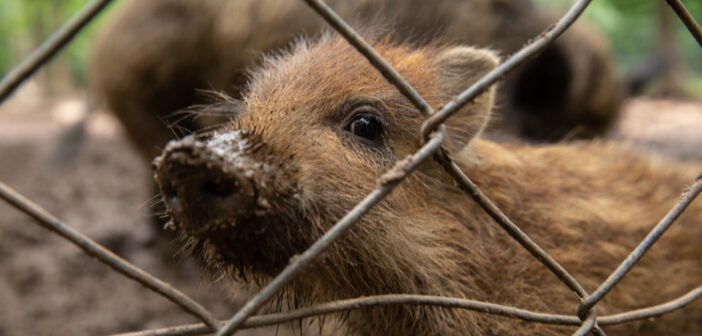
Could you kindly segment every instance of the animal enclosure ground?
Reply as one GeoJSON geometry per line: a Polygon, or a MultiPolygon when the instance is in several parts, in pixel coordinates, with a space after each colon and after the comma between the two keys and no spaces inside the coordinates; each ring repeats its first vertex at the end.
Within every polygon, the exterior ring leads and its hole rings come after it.
{"type": "MultiPolygon", "coordinates": [[[[72,122],[80,118],[86,106],[84,96],[48,100],[41,97],[31,84],[0,108],[0,179],[46,208],[66,222],[123,257],[191,295],[221,318],[228,318],[240,305],[245,294],[237,295],[231,303],[224,299],[226,290],[218,285],[211,285],[211,278],[201,275],[199,265],[186,256],[172,257],[179,245],[160,238],[153,232],[149,217],[151,173],[127,143],[119,125],[112,116],[100,110],[87,116],[85,140],[70,152],[60,144],[72,122]]],[[[68,242],[30,222],[28,218],[3,203],[0,207],[0,280],[0,336],[21,335],[96,335],[197,322],[171,303],[93,260],[68,242]]],[[[621,121],[610,136],[648,150],[678,159],[702,161],[702,103],[639,99],[627,102],[621,121]]],[[[276,332],[274,328],[242,332],[242,335],[268,335],[276,332]]],[[[280,335],[289,335],[289,328],[281,328],[280,335]]]]}

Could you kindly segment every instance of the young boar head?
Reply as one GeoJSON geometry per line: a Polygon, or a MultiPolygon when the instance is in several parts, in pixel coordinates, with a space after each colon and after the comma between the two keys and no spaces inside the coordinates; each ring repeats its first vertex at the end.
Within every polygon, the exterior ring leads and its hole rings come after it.
{"type": "MultiPolygon", "coordinates": [[[[156,176],[174,224],[202,247],[207,260],[221,270],[228,270],[232,276],[264,282],[281,270],[294,255],[303,251],[376,187],[378,178],[397,161],[416,152],[421,145],[420,128],[424,117],[390,83],[341,37],[325,36],[315,43],[300,40],[291,50],[265,59],[261,68],[252,72],[250,83],[241,102],[229,99],[205,108],[230,111],[231,122],[214,131],[171,142],[155,161],[156,176]]],[[[292,285],[299,296],[295,301],[317,297],[328,299],[394,292],[432,293],[431,282],[445,289],[451,271],[471,268],[463,259],[471,247],[445,243],[446,235],[462,235],[466,230],[454,213],[441,206],[449,199],[436,194],[441,186],[453,185],[437,164],[428,160],[409,178],[359,221],[347,235],[338,241],[292,285]]],[[[471,48],[430,46],[418,49],[381,38],[372,43],[381,55],[393,66],[437,109],[497,65],[497,58],[489,51],[471,48]]],[[[444,145],[451,152],[466,146],[479,133],[487,122],[492,105],[492,91],[487,91],[447,121],[448,137],[444,145]]]]}

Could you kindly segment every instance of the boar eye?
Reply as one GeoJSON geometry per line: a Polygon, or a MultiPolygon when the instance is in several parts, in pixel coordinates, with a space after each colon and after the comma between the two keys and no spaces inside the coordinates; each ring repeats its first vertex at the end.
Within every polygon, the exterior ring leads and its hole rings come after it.
{"type": "Polygon", "coordinates": [[[370,140],[377,140],[381,136],[383,128],[381,123],[375,116],[367,114],[363,114],[355,117],[350,122],[345,129],[358,136],[370,140]]]}

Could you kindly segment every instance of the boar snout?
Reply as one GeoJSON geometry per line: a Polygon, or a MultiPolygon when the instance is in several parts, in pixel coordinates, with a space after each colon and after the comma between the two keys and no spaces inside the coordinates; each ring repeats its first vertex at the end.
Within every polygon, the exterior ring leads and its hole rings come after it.
{"type": "Polygon", "coordinates": [[[169,213],[177,225],[192,235],[200,236],[216,232],[223,229],[233,228],[236,224],[236,219],[246,216],[256,199],[256,192],[252,178],[254,167],[244,159],[243,142],[237,133],[228,135],[229,141],[222,141],[222,135],[205,140],[197,139],[193,136],[170,142],[162,154],[154,162],[156,179],[159,184],[169,213]]]}

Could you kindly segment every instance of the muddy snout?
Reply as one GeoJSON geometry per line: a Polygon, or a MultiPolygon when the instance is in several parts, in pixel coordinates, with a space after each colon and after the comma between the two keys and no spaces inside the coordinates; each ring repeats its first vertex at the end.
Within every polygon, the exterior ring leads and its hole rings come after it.
{"type": "Polygon", "coordinates": [[[211,234],[221,230],[233,228],[239,218],[246,217],[256,200],[255,184],[252,180],[254,167],[244,155],[245,142],[237,132],[230,134],[217,134],[206,139],[197,139],[193,136],[170,142],[162,154],[154,160],[155,177],[160,186],[168,211],[175,225],[183,229],[190,235],[201,236],[211,234]]]}

